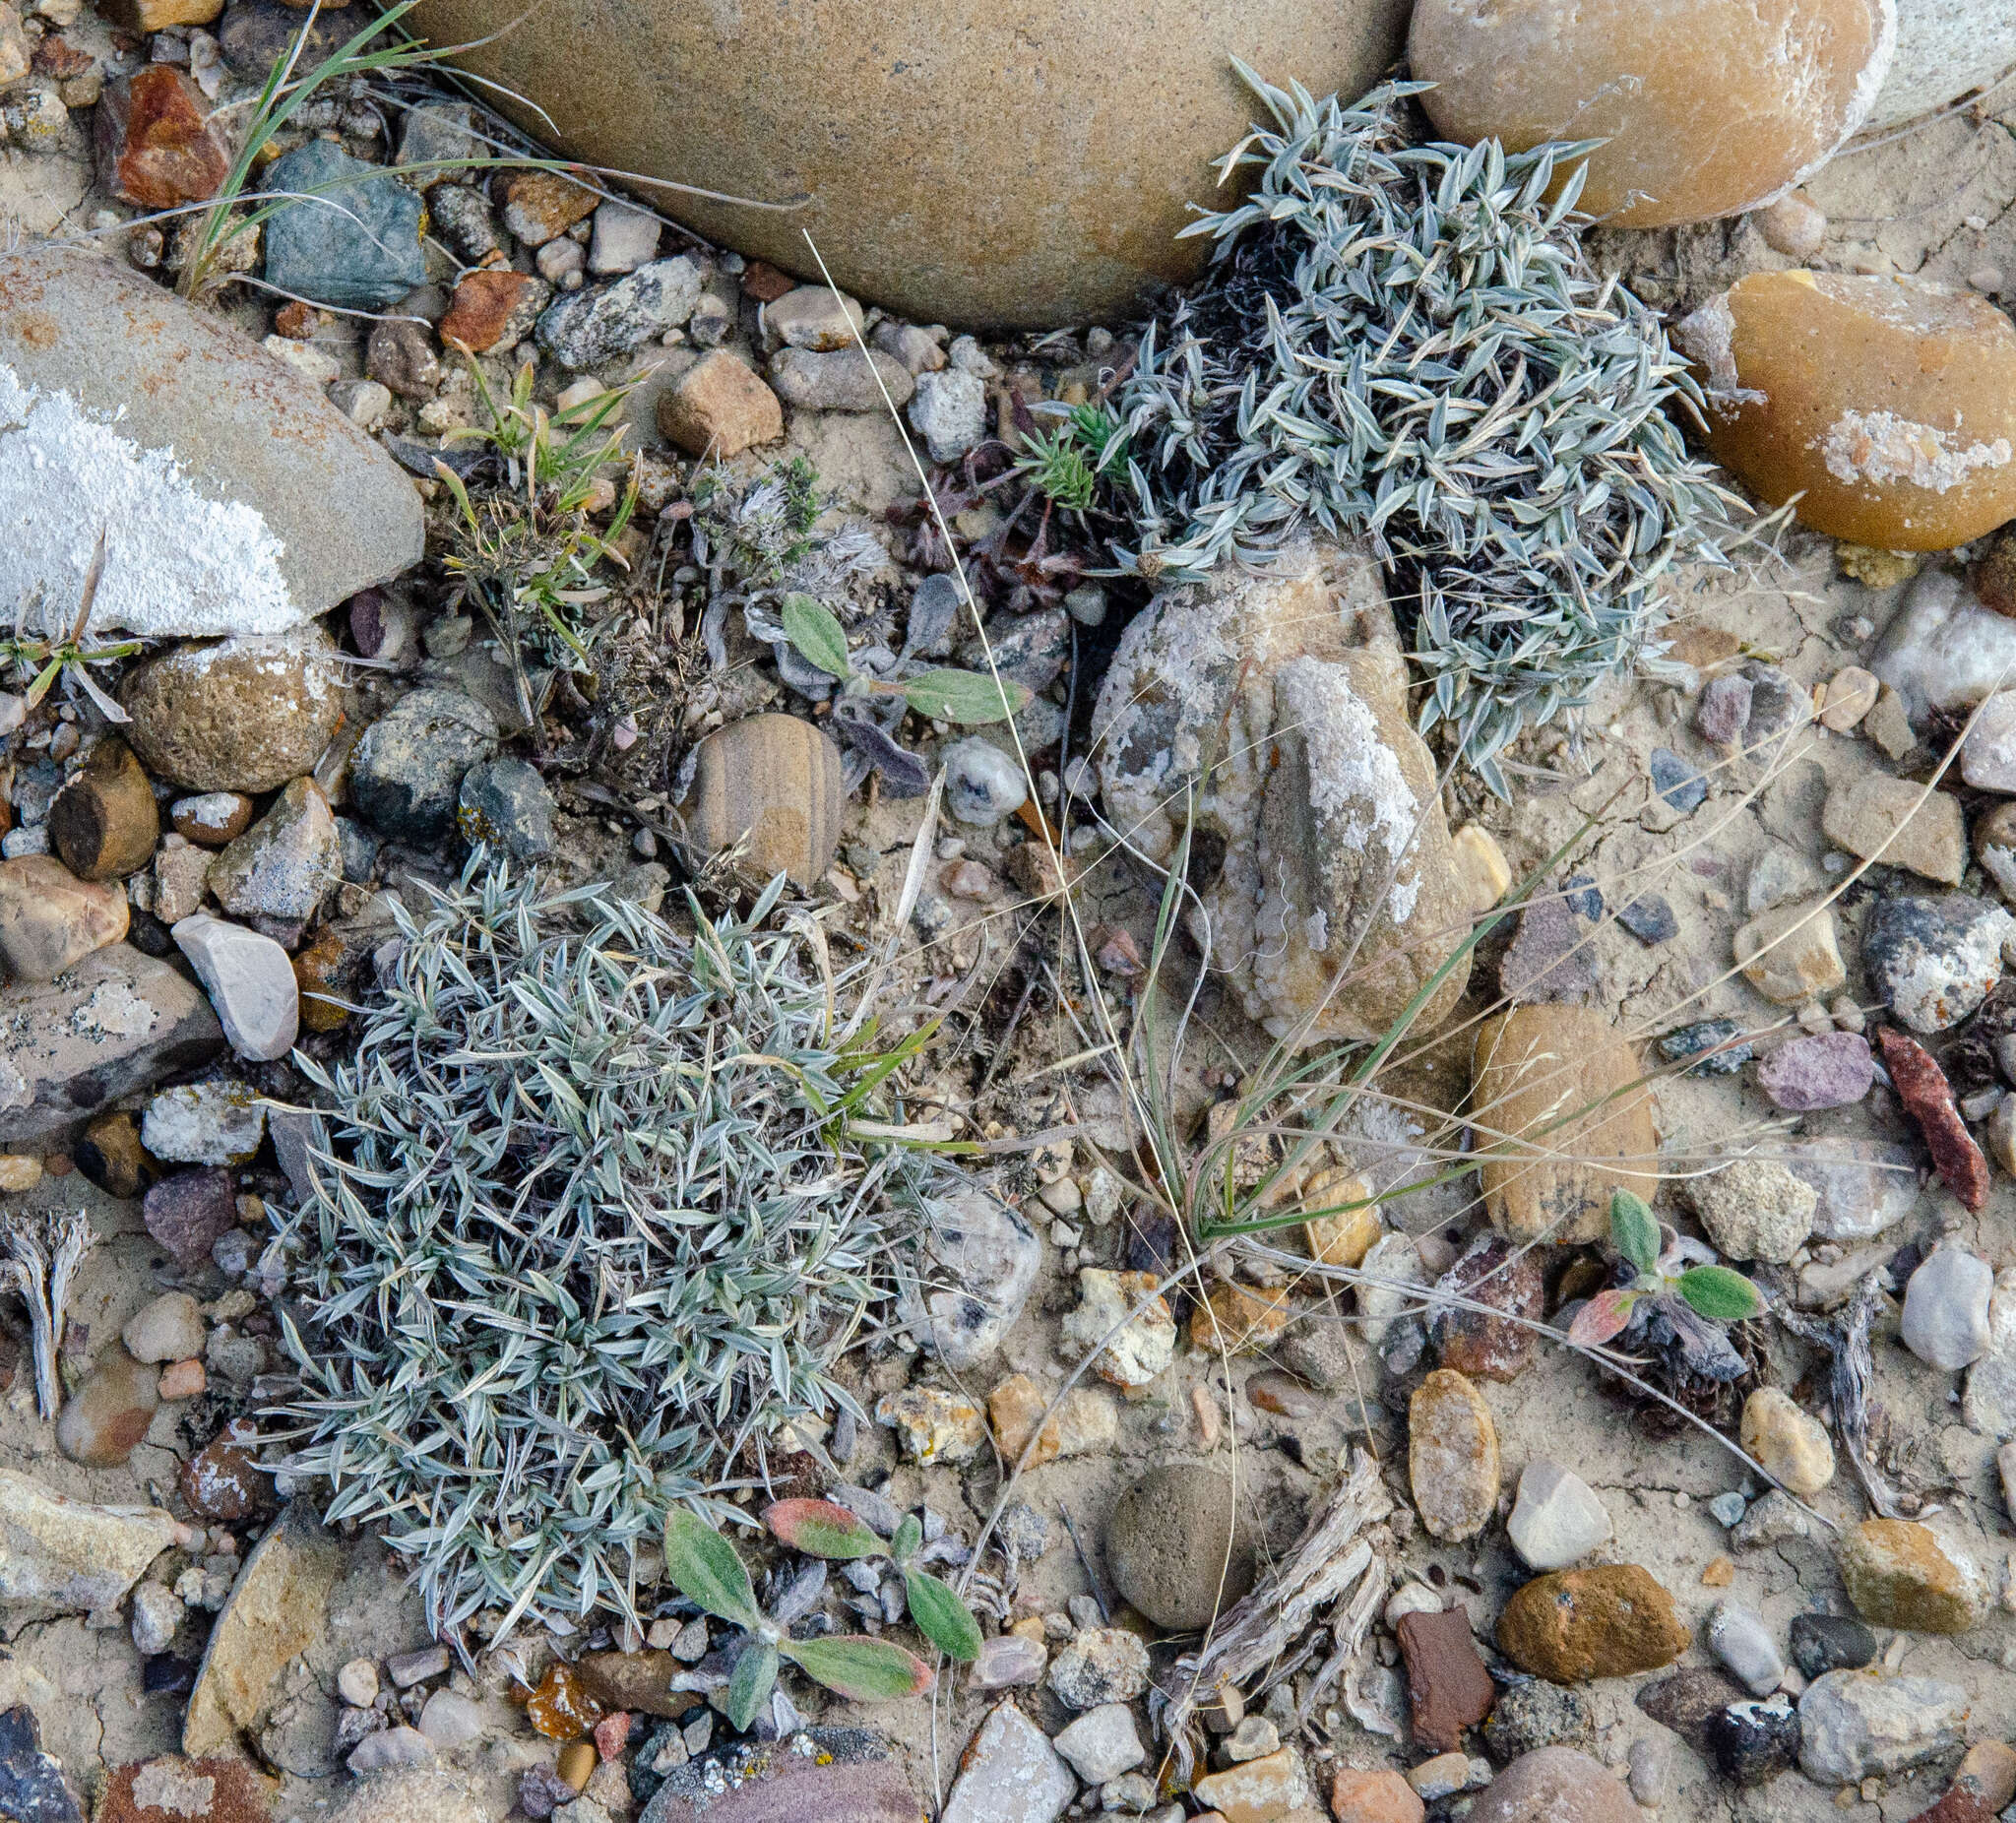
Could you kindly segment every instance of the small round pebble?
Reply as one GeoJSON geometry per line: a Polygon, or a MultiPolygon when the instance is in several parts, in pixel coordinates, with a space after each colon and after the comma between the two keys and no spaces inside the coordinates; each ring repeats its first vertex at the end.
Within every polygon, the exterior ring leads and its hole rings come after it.
{"type": "Polygon", "coordinates": [[[990,827],[1019,810],[1028,798],[1028,786],[1021,768],[1012,757],[982,737],[972,736],[953,744],[944,755],[947,771],[947,805],[954,818],[973,827],[990,827]]]}
{"type": "Polygon", "coordinates": [[[356,1658],[346,1663],[337,1673],[338,1692],[346,1703],[353,1707],[368,1708],[375,1702],[380,1686],[379,1674],[375,1665],[370,1659],[356,1658]]]}
{"type": "Polygon", "coordinates": [[[1943,1247],[1921,1264],[1908,1283],[1901,1327],[1903,1341],[1919,1358],[1939,1371],[1954,1371],[1970,1365],[1985,1352],[1989,1339],[1988,1312],[1995,1275],[1986,1262],[1959,1247],[1943,1247]]]}
{"type": "Polygon", "coordinates": [[[1763,1696],[1778,1688],[1786,1669],[1767,1625],[1759,1614],[1737,1603],[1726,1601],[1717,1605],[1708,1625],[1708,1645],[1723,1665],[1754,1694],[1763,1696]]]}

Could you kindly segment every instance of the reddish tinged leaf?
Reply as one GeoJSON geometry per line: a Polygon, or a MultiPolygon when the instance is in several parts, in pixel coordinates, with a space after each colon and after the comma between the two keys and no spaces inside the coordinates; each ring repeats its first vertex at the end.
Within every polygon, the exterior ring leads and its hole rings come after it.
{"type": "Polygon", "coordinates": [[[791,1549],[829,1560],[849,1560],[886,1552],[886,1545],[855,1514],[836,1503],[819,1499],[801,1498],[782,1501],[765,1510],[764,1521],[775,1537],[791,1549]]]}
{"type": "Polygon", "coordinates": [[[1990,1174],[1984,1155],[1968,1132],[1942,1070],[1924,1046],[1893,1028],[1885,1027],[1879,1033],[1883,1061],[1905,1108],[1922,1130],[1939,1177],[1970,1211],[1980,1211],[1987,1200],[1990,1174]]]}
{"type": "Polygon", "coordinates": [[[782,1642],[780,1650],[817,1682],[853,1702],[884,1701],[927,1692],[934,1686],[935,1674],[918,1657],[890,1642],[862,1636],[845,1635],[812,1640],[782,1642]]]}
{"type": "Polygon", "coordinates": [[[1577,1346],[1592,1347],[1606,1343],[1625,1328],[1638,1295],[1634,1290],[1612,1289],[1600,1292],[1590,1299],[1576,1316],[1568,1333],[1568,1340],[1577,1346]]]}

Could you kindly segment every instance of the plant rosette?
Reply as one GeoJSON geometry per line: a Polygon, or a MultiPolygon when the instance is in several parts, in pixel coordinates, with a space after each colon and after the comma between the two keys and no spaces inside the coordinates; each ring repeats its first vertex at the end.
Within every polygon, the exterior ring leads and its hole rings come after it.
{"type": "Polygon", "coordinates": [[[1669,1236],[1648,1205],[1636,1195],[1620,1190],[1613,1195],[1610,1213],[1610,1243],[1631,1278],[1623,1285],[1596,1293],[1576,1315],[1567,1333],[1570,1343],[1587,1348],[1642,1339],[1676,1349],[1689,1372],[1710,1380],[1738,1378],[1747,1365],[1726,1336],[1727,1325],[1762,1316],[1767,1304],[1754,1283],[1727,1266],[1699,1262],[1700,1244],[1669,1236]]]}
{"type": "MultiPolygon", "coordinates": [[[[764,1614],[741,1557],[724,1538],[685,1507],[675,1506],[667,1512],[663,1538],[666,1571],[680,1593],[710,1614],[741,1629],[745,1639],[728,1678],[726,1718],[737,1730],[746,1730],[769,1700],[783,1664],[790,1663],[819,1684],[853,1702],[878,1702],[930,1691],[936,1675],[917,1656],[889,1641],[854,1634],[795,1639],[783,1620],[764,1614]]],[[[821,1501],[786,1502],[785,1506],[820,1509],[806,1522],[805,1532],[837,1546],[833,1556],[865,1555],[829,1516],[852,1523],[848,1511],[821,1501]]],[[[977,1628],[955,1593],[936,1579],[906,1570],[907,1588],[913,1573],[935,1585],[972,1631],[972,1653],[978,1652],[977,1628]]],[[[913,1595],[913,1617],[929,1632],[913,1595]]],[[[877,1552],[885,1550],[880,1541],[861,1528],[877,1552]]],[[[935,1620],[946,1619],[943,1607],[931,1607],[935,1620]]],[[[805,1544],[808,1555],[828,1555],[805,1544]]]]}

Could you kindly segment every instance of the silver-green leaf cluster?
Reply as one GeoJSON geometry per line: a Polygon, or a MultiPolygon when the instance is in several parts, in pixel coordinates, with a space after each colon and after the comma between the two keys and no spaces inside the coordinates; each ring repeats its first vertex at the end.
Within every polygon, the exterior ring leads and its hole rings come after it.
{"type": "Polygon", "coordinates": [[[855,1115],[887,1115],[892,1053],[839,1028],[849,977],[824,982],[801,934],[764,932],[777,885],[742,922],[709,922],[695,906],[691,935],[599,886],[557,892],[478,856],[423,916],[401,913],[399,959],[348,1061],[328,1072],[303,1063],[319,1090],[313,1197],[280,1221],[292,1283],[284,1335],[302,1371],[290,1471],[330,1481],[329,1517],[374,1524],[412,1566],[438,1636],[485,1608],[539,1621],[576,1620],[599,1604],[632,1611],[638,1555],[673,1502],[717,1496],[781,1423],[846,1401],[831,1372],[838,1352],[879,1321],[895,1252],[953,1166],[855,1129],[855,1115]]]}
{"type": "Polygon", "coordinates": [[[1420,84],[1386,84],[1353,106],[1272,87],[1240,65],[1276,124],[1251,133],[1225,162],[1253,181],[1246,202],[1186,228],[1218,243],[1207,280],[1151,328],[1117,399],[1130,449],[1124,504],[1138,535],[1121,564],[1155,581],[1192,581],[1225,557],[1263,566],[1296,531],[1368,540],[1388,567],[1427,685],[1420,724],[1453,723],[1465,758],[1502,795],[1499,752],[1519,731],[1580,705],[1597,682],[1642,656],[1657,634],[1656,585],[1676,559],[1723,562],[1736,500],[1690,457],[1669,408],[1698,406],[1698,389],[1650,312],[1624,288],[1590,274],[1572,214],[1583,172],[1556,177],[1590,148],[1559,143],[1513,156],[1497,145],[1410,144],[1402,114],[1420,84]]]}

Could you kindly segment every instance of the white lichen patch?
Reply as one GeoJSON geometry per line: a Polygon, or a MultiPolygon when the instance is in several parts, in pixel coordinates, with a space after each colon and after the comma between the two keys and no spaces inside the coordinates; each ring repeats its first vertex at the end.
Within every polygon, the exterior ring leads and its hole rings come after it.
{"type": "Polygon", "coordinates": [[[1901,481],[1941,495],[1980,471],[2007,467],[2016,455],[2007,437],[1961,446],[1953,433],[1886,411],[1861,412],[1851,409],[1841,413],[1819,442],[1820,452],[1829,473],[1844,483],[1880,485],[1901,481]]]}
{"type": "Polygon", "coordinates": [[[10,622],[24,603],[32,628],[68,631],[100,534],[106,539],[106,562],[91,619],[93,630],[120,629],[148,638],[278,632],[305,620],[280,569],[284,547],[258,511],[244,502],[212,500],[198,491],[171,448],[144,448],[86,410],[70,393],[35,389],[0,361],[0,621],[10,622]]]}
{"type": "Polygon", "coordinates": [[[1369,866],[1393,873],[1386,910],[1396,926],[1411,919],[1420,888],[1411,853],[1418,838],[1422,812],[1371,709],[1353,692],[1346,667],[1305,658],[1284,666],[1277,679],[1278,732],[1292,727],[1301,734],[1308,755],[1310,802],[1335,842],[1365,856],[1369,866]]]}
{"type": "Polygon", "coordinates": [[[149,1035],[159,1021],[157,1009],[122,981],[109,980],[100,983],[83,1005],[77,1008],[72,1017],[73,1030],[81,1037],[140,1037],[149,1035]]]}

